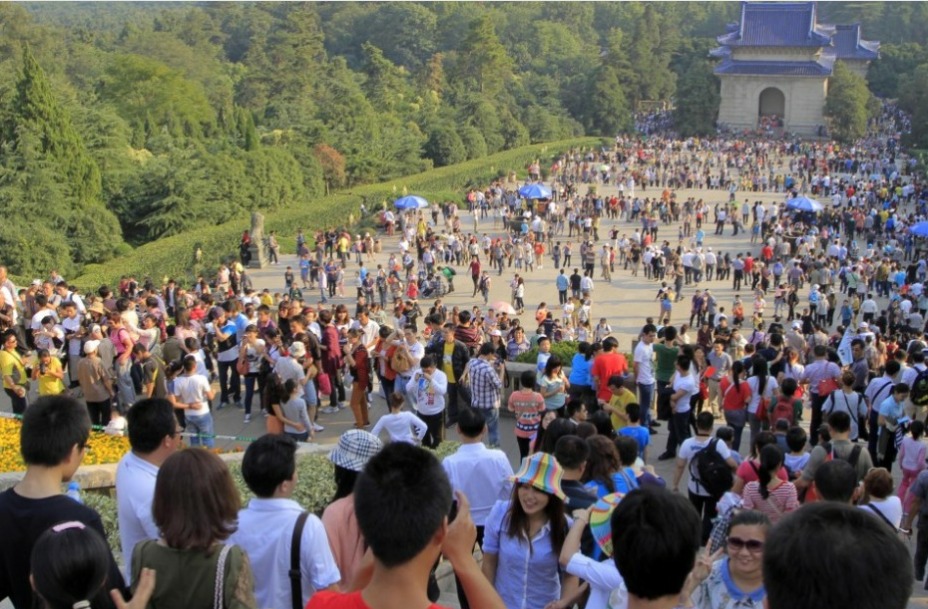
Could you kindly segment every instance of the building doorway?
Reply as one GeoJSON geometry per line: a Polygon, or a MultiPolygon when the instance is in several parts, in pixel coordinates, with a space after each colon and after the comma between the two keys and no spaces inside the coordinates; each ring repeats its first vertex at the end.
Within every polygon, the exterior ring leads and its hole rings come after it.
{"type": "Polygon", "coordinates": [[[770,87],[763,90],[759,97],[758,126],[765,129],[773,129],[784,127],[785,111],[785,96],[783,92],[777,88],[770,87]]]}

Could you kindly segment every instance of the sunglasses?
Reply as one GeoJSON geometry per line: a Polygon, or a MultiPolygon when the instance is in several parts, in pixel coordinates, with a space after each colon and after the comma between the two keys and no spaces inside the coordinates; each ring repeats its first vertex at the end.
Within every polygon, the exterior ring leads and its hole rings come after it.
{"type": "Polygon", "coordinates": [[[759,553],[763,548],[765,542],[758,540],[745,540],[735,537],[728,537],[727,542],[728,546],[731,550],[738,551],[746,549],[751,553],[759,553]]]}

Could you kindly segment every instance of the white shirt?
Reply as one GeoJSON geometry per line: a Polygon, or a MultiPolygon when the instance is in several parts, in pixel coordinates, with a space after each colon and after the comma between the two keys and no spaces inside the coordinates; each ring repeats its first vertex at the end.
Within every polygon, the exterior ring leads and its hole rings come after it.
{"type": "Polygon", "coordinates": [[[375,436],[379,437],[380,433],[385,429],[389,434],[391,442],[403,442],[411,444],[416,444],[415,438],[420,442],[424,437],[427,431],[427,425],[417,416],[411,412],[406,411],[395,413],[388,413],[382,416],[377,422],[371,432],[375,436]],[[415,436],[413,436],[412,429],[415,428],[415,436]]]}
{"type": "Polygon", "coordinates": [[[647,344],[643,341],[639,341],[634,352],[634,363],[638,364],[638,374],[636,380],[637,383],[645,385],[651,385],[655,383],[655,378],[653,374],[653,344],[647,344]]]}
{"type": "MultiPolygon", "coordinates": [[[[713,437],[692,437],[687,439],[681,444],[678,455],[678,458],[686,460],[688,465],[687,469],[690,469],[692,459],[701,449],[706,447],[712,441],[716,442],[714,448],[725,461],[731,457],[731,452],[726,443],[713,437]]],[[[688,482],[688,490],[694,494],[701,496],[709,496],[709,493],[702,486],[698,484],[690,474],[688,482]]]]}
{"type": "MultiPolygon", "coordinates": [[[[115,483],[116,490],[118,523],[122,553],[124,557],[131,557],[134,548],[140,541],[159,538],[159,531],[152,515],[152,506],[158,467],[146,461],[130,451],[120,461],[117,467],[115,483]]],[[[131,578],[131,560],[125,560],[124,574],[128,582],[131,578]]]]}
{"type": "Polygon", "coordinates": [[[594,608],[626,609],[628,594],[623,579],[616,566],[614,560],[610,558],[599,563],[577,551],[570,559],[565,569],[567,573],[578,577],[590,584],[590,596],[586,606],[594,608]],[[610,605],[610,600],[613,590],[616,590],[617,596],[623,600],[610,605]]]}
{"type": "MultiPolygon", "coordinates": [[[[289,577],[291,544],[295,523],[303,509],[295,500],[280,498],[253,498],[238,514],[238,530],[229,538],[228,543],[240,546],[248,556],[255,579],[255,597],[259,608],[289,609],[292,605],[291,584],[289,577]]],[[[321,519],[310,513],[305,523],[300,544],[300,564],[303,596],[300,606],[305,606],[317,590],[324,589],[340,581],[340,574],[333,557],[321,519]]]]}
{"type": "Polygon", "coordinates": [[[405,344],[409,352],[411,363],[411,368],[404,373],[397,374],[399,377],[407,380],[413,376],[415,372],[419,370],[419,364],[422,358],[425,354],[424,347],[420,342],[416,341],[411,345],[404,340],[394,342],[397,346],[405,344]]]}
{"type": "Polygon", "coordinates": [[[689,412],[691,408],[690,401],[691,397],[699,392],[699,385],[696,381],[696,377],[691,373],[685,376],[681,376],[678,371],[675,377],[672,386],[674,393],[685,390],[686,394],[677,401],[673,412],[680,413],[689,412]]]}
{"type": "Polygon", "coordinates": [[[183,375],[176,378],[174,384],[174,392],[180,402],[187,404],[200,403],[200,408],[190,408],[186,410],[186,415],[197,416],[202,416],[210,413],[208,394],[210,390],[209,382],[206,377],[198,374],[194,374],[190,376],[183,375]]]}
{"type": "Polygon", "coordinates": [[[442,465],[454,490],[464,493],[470,503],[471,515],[476,525],[483,526],[494,504],[499,500],[504,500],[511,495],[511,484],[508,479],[513,473],[509,460],[503,451],[496,449],[489,449],[481,442],[469,444],[461,444],[457,450],[442,461],[442,465]]]}
{"type": "Polygon", "coordinates": [[[424,415],[437,415],[445,409],[445,398],[448,388],[447,376],[443,371],[436,368],[432,374],[431,380],[426,379],[421,373],[421,369],[417,369],[412,377],[406,384],[406,391],[413,397],[418,413],[424,415]]]}
{"type": "Polygon", "coordinates": [[[762,397],[766,398],[772,402],[777,394],[778,384],[774,376],[767,376],[764,388],[763,397],[759,392],[759,379],[756,375],[748,378],[747,382],[751,390],[751,398],[747,407],[747,411],[752,414],[756,414],[758,410],[760,403],[762,397]]]}
{"type": "MultiPolygon", "coordinates": [[[[903,508],[900,498],[894,494],[892,494],[883,500],[873,499],[868,503],[877,510],[898,529],[900,527],[903,514],[903,508]]],[[[866,504],[857,506],[865,512],[882,521],[883,519],[875,513],[873,509],[866,504]]]]}
{"type": "Polygon", "coordinates": [[[278,374],[282,383],[284,383],[288,380],[292,380],[301,382],[305,376],[302,366],[292,357],[281,357],[274,365],[273,371],[278,374]]]}

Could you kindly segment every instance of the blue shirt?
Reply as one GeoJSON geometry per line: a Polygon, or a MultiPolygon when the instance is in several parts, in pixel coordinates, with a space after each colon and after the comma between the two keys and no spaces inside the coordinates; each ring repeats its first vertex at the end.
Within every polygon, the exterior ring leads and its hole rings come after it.
{"type": "Polygon", "coordinates": [[[552,546],[551,523],[546,523],[531,541],[531,552],[527,539],[511,537],[507,534],[508,520],[507,516],[511,501],[498,501],[491,510],[485,525],[485,536],[482,549],[484,553],[497,555],[495,586],[507,609],[543,609],[547,604],[560,598],[561,591],[558,560],[558,554],[552,546]]]}
{"type": "Polygon", "coordinates": [[[639,425],[636,427],[627,426],[618,431],[619,435],[628,436],[634,438],[638,445],[638,450],[639,456],[644,456],[646,447],[649,445],[650,439],[650,434],[648,429],[639,425]]]}
{"type": "Polygon", "coordinates": [[[556,286],[559,291],[564,291],[568,290],[569,286],[569,280],[565,274],[559,274],[556,279],[556,286]]]}
{"type": "Polygon", "coordinates": [[[897,403],[893,396],[890,396],[883,401],[880,405],[879,414],[887,418],[892,419],[891,424],[903,416],[904,408],[903,403],[897,403]]]}
{"type": "Polygon", "coordinates": [[[592,358],[588,361],[584,355],[578,353],[574,355],[571,364],[571,372],[568,378],[571,385],[591,386],[591,369],[593,362],[592,358]]]}
{"type": "Polygon", "coordinates": [[[607,495],[611,492],[616,492],[625,494],[639,487],[637,479],[633,470],[629,467],[625,467],[611,476],[615,491],[611,491],[602,483],[596,480],[592,480],[586,483],[585,488],[596,493],[597,498],[601,498],[607,495]]]}

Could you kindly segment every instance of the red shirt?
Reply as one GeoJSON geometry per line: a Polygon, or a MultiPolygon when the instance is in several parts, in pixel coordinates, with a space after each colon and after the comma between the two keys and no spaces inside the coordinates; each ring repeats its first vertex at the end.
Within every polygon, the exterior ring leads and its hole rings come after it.
{"type": "Polygon", "coordinates": [[[628,365],[625,358],[622,354],[616,352],[602,353],[595,358],[591,371],[591,376],[598,378],[597,398],[608,402],[612,396],[612,392],[608,387],[609,378],[614,375],[624,374],[628,369],[628,365]]]}
{"type": "MultiPolygon", "coordinates": [[[[314,593],[307,605],[305,609],[371,609],[363,600],[361,591],[350,593],[340,593],[324,591],[314,593]]],[[[431,604],[428,609],[447,609],[447,608],[434,604],[431,604]]]]}

